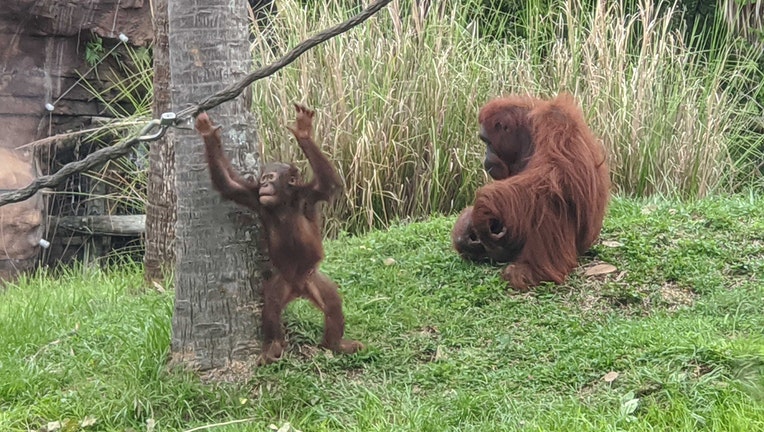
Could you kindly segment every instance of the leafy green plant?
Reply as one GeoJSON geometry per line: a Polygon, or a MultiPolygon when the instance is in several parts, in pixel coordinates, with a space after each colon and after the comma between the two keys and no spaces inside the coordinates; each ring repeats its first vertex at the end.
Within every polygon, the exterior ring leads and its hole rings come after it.
{"type": "Polygon", "coordinates": [[[94,66],[100,62],[104,58],[105,50],[102,38],[95,34],[93,34],[90,41],[87,42],[85,48],[85,60],[88,65],[94,66]]]}

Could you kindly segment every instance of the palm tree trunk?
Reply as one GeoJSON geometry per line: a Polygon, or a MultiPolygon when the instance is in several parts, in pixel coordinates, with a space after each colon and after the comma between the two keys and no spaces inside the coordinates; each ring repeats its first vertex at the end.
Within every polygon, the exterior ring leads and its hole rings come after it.
{"type": "MultiPolygon", "coordinates": [[[[145,235],[144,276],[147,283],[163,282],[175,263],[175,254],[174,250],[176,211],[174,144],[171,128],[162,139],[150,143],[145,235]]],[[[171,110],[169,50],[167,12],[168,0],[153,0],[154,37],[153,52],[154,79],[153,84],[153,114],[156,119],[163,113],[171,110]]]]}
{"type": "MultiPolygon", "coordinates": [[[[228,202],[222,202],[219,194],[212,189],[200,137],[192,129],[177,129],[175,136],[175,156],[177,200],[175,298],[171,347],[174,363],[179,363],[197,370],[226,368],[234,362],[251,360],[260,351],[259,322],[262,254],[258,248],[260,227],[251,213],[228,202]]],[[[246,0],[174,0],[169,3],[169,41],[173,108],[177,111],[239,79],[250,69],[251,61],[248,40],[246,0]]],[[[224,126],[223,139],[234,166],[244,173],[258,172],[259,155],[256,151],[253,122],[244,98],[240,97],[209,112],[215,122],[224,126]]]]}

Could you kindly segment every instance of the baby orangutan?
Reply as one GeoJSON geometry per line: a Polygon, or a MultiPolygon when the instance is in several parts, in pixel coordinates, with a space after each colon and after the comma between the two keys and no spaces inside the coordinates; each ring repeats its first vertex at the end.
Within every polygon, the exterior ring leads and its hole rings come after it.
{"type": "Polygon", "coordinates": [[[345,325],[341,298],[336,284],[317,269],[324,256],[318,202],[327,201],[341,190],[341,180],[331,164],[312,139],[314,111],[296,104],[296,118],[294,125],[289,128],[309,162],[314,173],[313,180],[303,183],[299,170],[292,164],[276,162],[264,166],[259,181],[245,179],[235,171],[222,150],[220,126],[214,127],[206,113],[198,114],[195,126],[204,139],[206,155],[213,186],[224,198],[255,211],[260,215],[266,233],[273,274],[263,285],[262,329],[264,340],[262,351],[258,364],[267,364],[280,359],[285,347],[281,318],[286,305],[297,298],[308,299],[325,314],[323,345],[336,353],[354,353],[364,347],[359,341],[343,339],[345,325]]]}

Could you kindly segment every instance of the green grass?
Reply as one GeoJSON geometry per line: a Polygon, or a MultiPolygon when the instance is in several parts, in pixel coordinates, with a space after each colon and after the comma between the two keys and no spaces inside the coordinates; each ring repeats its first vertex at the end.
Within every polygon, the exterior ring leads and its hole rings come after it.
{"type": "Polygon", "coordinates": [[[76,423],[90,417],[97,422],[83,430],[143,431],[151,418],[159,431],[184,430],[207,424],[252,418],[251,423],[221,427],[215,431],[259,431],[288,422],[303,431],[485,431],[508,430],[553,431],[745,431],[764,430],[764,198],[753,196],[706,199],[689,204],[616,199],[611,206],[601,240],[564,287],[542,286],[529,295],[508,292],[495,267],[466,264],[451,253],[448,236],[453,217],[440,217],[328,242],[324,271],[339,283],[344,293],[349,337],[361,339],[369,347],[359,355],[334,357],[314,348],[322,331],[320,315],[305,302],[294,303],[287,312],[289,351],[284,361],[256,370],[248,384],[203,384],[189,374],[166,372],[173,295],[141,291],[140,266],[128,265],[106,271],[73,271],[57,277],[38,275],[0,292],[0,431],[27,431],[58,420],[76,430],[76,423]],[[619,270],[606,276],[586,277],[583,269],[601,261],[615,265],[619,270]],[[611,370],[620,374],[611,384],[601,379],[611,370]]]}

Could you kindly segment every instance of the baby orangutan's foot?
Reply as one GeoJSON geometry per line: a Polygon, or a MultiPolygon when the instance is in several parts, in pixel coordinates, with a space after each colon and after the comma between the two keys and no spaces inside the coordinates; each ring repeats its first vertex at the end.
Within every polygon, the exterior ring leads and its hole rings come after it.
{"type": "Polygon", "coordinates": [[[258,357],[257,365],[260,366],[266,365],[278,361],[281,357],[284,350],[284,343],[280,341],[274,341],[265,345],[259,358],[258,357]]]}
{"type": "Polygon", "coordinates": [[[364,348],[363,344],[358,341],[353,340],[349,340],[343,339],[340,343],[339,351],[345,354],[352,354],[363,349],[364,348]]]}
{"type": "Polygon", "coordinates": [[[335,353],[352,354],[363,349],[364,348],[363,344],[357,341],[353,340],[346,339],[342,339],[336,344],[330,344],[325,342],[320,345],[323,347],[329,349],[335,353]]]}

